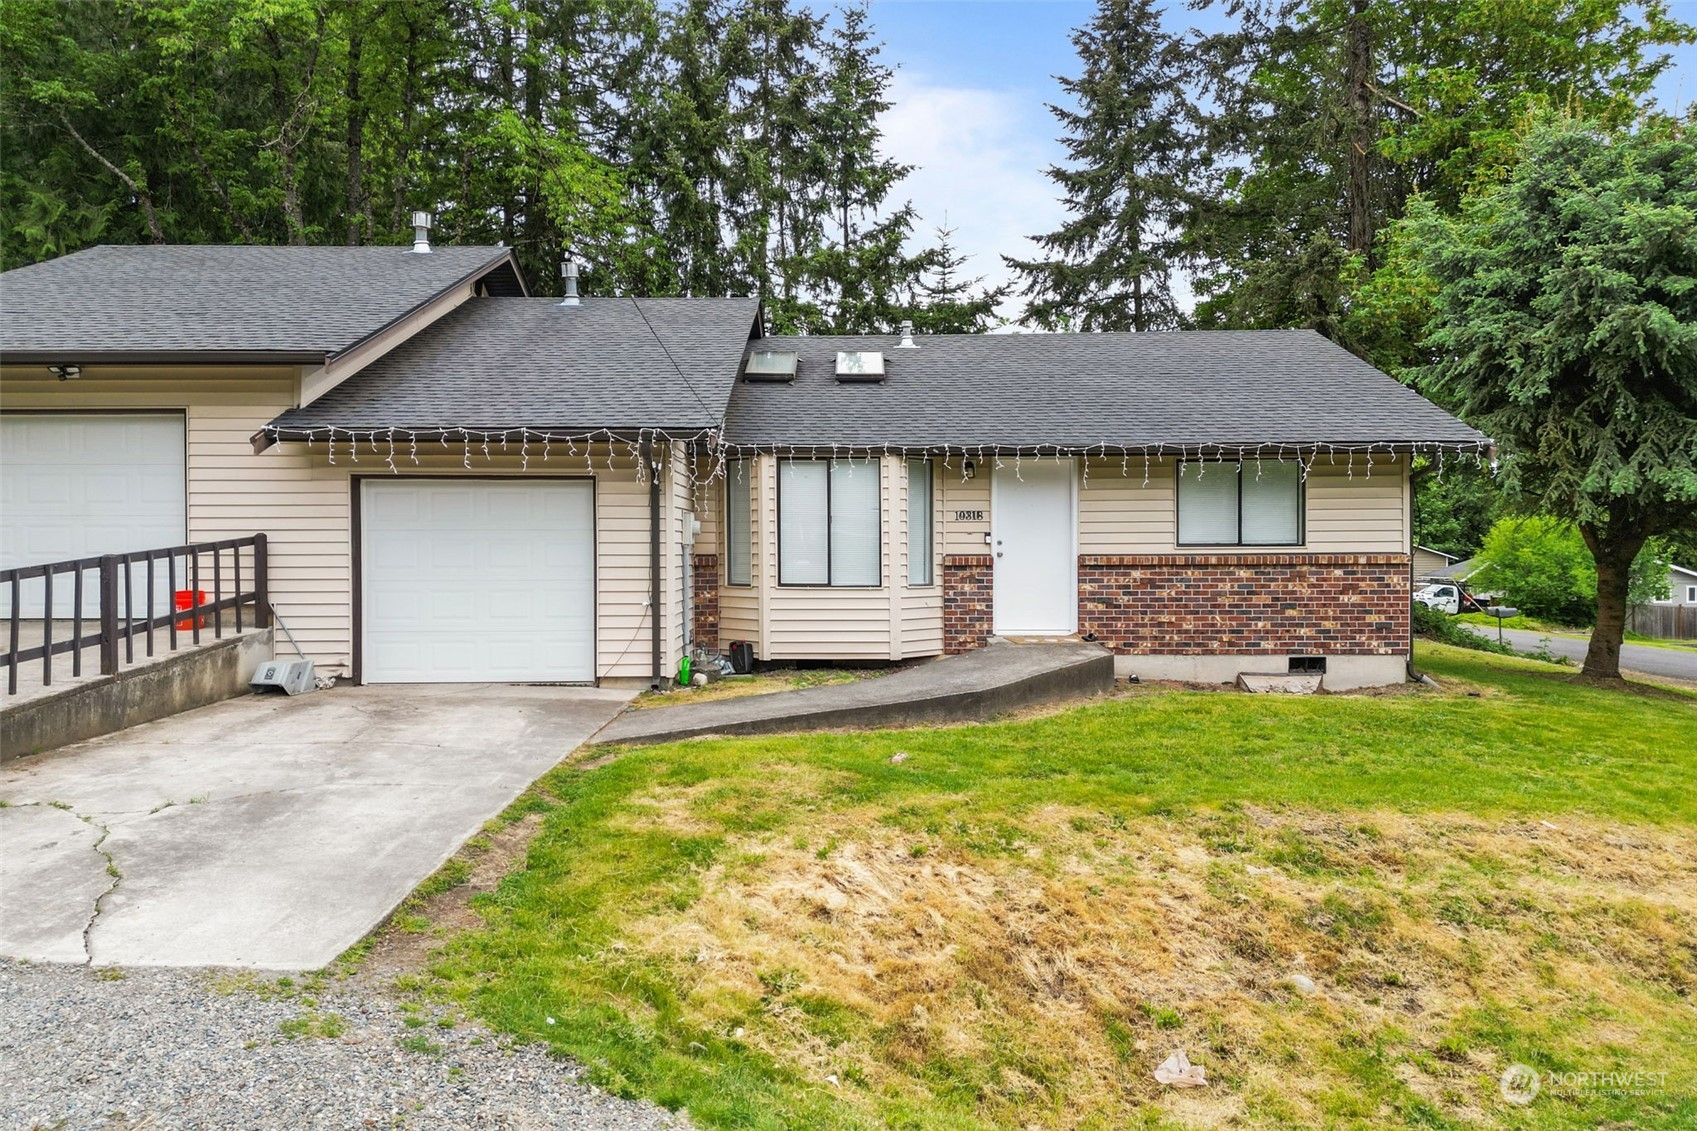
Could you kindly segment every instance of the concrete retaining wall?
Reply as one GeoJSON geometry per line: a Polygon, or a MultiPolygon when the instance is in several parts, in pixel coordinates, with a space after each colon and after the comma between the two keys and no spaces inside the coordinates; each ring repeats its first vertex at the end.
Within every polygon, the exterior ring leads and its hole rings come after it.
{"type": "Polygon", "coordinates": [[[251,631],[168,657],[160,662],[73,684],[53,694],[38,696],[5,709],[0,716],[0,762],[74,743],[247,693],[249,681],[260,664],[274,657],[272,629],[251,631]]]}

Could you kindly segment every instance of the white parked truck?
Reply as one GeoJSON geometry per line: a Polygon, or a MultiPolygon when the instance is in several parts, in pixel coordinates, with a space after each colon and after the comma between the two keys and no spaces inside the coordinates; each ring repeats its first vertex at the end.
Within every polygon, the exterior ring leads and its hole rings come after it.
{"type": "Polygon", "coordinates": [[[1440,582],[1426,585],[1414,594],[1414,600],[1453,615],[1465,612],[1483,612],[1483,605],[1471,594],[1455,582],[1440,582]]]}

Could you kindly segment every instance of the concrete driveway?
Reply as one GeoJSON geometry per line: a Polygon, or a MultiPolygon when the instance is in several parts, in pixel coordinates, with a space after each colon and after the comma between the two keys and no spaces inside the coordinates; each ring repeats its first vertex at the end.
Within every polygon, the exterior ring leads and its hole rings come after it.
{"type": "MultiPolygon", "coordinates": [[[[1623,643],[1620,654],[1620,667],[1627,672],[1697,681],[1697,651],[1628,643],[1623,643]]],[[[1578,663],[1582,663],[1589,647],[1589,636],[1547,634],[1523,630],[1503,629],[1503,642],[1523,651],[1536,651],[1546,646],[1552,654],[1566,656],[1578,663]]],[[[1493,641],[1497,640],[1497,629],[1493,626],[1465,625],[1472,631],[1493,641]]]]}
{"type": "Polygon", "coordinates": [[[371,929],[418,884],[538,777],[610,720],[629,698],[628,693],[592,689],[487,685],[341,688],[295,698],[248,696],[0,767],[0,955],[36,960],[120,965],[229,966],[298,970],[319,969],[371,929]]]}

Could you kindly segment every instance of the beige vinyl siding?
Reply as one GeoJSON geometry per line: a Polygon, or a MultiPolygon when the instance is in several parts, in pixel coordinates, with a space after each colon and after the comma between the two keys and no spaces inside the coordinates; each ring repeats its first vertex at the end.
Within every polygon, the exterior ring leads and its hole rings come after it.
{"type": "Polygon", "coordinates": [[[943,556],[982,555],[990,553],[986,539],[990,531],[990,494],[990,460],[977,461],[975,478],[963,479],[959,456],[950,459],[947,469],[940,462],[937,467],[939,526],[938,545],[943,556]],[[960,512],[982,512],[982,520],[956,518],[960,512]]]}
{"type": "MultiPolygon", "coordinates": [[[[1324,455],[1313,464],[1306,483],[1306,540],[1301,549],[1319,553],[1406,553],[1408,548],[1406,459],[1381,454],[1374,457],[1371,476],[1363,456],[1331,463],[1324,455]]],[[[1151,459],[1146,483],[1141,456],[1133,456],[1127,464],[1116,458],[1087,461],[1088,478],[1079,491],[1080,555],[1200,553],[1224,553],[1221,547],[1180,547],[1177,542],[1176,461],[1151,459]]]]}
{"type": "MultiPolygon", "coordinates": [[[[691,505],[701,528],[694,541],[693,552],[701,554],[716,554],[723,558],[724,550],[721,546],[722,514],[724,503],[723,481],[715,476],[695,485],[692,492],[691,505]]],[[[702,475],[711,475],[711,468],[700,465],[699,470],[702,475]]]]}
{"type": "MultiPolygon", "coordinates": [[[[89,370],[81,381],[62,383],[21,370],[0,374],[0,398],[7,410],[107,411],[129,409],[184,409],[187,421],[188,537],[199,542],[266,532],[270,540],[271,600],[305,652],[328,674],[351,674],[353,588],[351,542],[352,476],[390,475],[388,442],[336,445],[333,464],[323,442],[280,444],[255,455],[250,437],[293,402],[298,374],[292,366],[196,370],[89,370]]],[[[420,442],[415,465],[410,444],[395,444],[394,465],[399,474],[490,475],[592,477],[596,483],[598,677],[643,679],[652,673],[647,601],[649,582],[648,488],[637,480],[637,465],[623,445],[571,456],[554,447],[546,461],[533,443],[527,472],[516,443],[503,452],[495,443],[486,459],[479,445],[465,446],[420,442]]],[[[681,518],[663,528],[663,593],[668,593],[666,664],[675,668],[682,647],[681,518]]]]}
{"type": "MultiPolygon", "coordinates": [[[[713,511],[717,532],[712,544],[720,562],[720,580],[719,603],[720,619],[719,634],[722,649],[729,641],[744,640],[756,643],[756,654],[760,656],[761,617],[760,556],[757,552],[751,553],[751,585],[728,585],[728,548],[724,542],[727,528],[722,519],[722,509],[727,496],[723,484],[716,482],[713,511]]],[[[757,548],[761,544],[758,503],[760,472],[757,464],[750,462],[750,474],[755,477],[749,493],[751,514],[751,535],[757,548]]],[[[727,474],[734,474],[734,470],[727,466],[727,474]]]]}

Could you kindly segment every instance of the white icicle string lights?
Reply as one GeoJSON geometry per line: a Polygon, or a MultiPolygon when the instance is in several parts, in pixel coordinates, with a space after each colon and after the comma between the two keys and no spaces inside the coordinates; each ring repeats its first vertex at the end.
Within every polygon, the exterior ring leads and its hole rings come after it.
{"type": "Polygon", "coordinates": [[[413,428],[397,425],[371,429],[317,428],[296,430],[266,429],[273,442],[303,442],[311,453],[322,440],[328,465],[338,464],[337,443],[346,443],[348,460],[358,465],[360,443],[367,443],[392,474],[401,474],[395,456],[401,438],[413,467],[423,466],[418,443],[434,437],[446,454],[458,440],[463,469],[475,470],[474,447],[487,465],[496,462],[496,445],[526,473],[530,469],[533,442],[542,445],[542,463],[550,462],[554,445],[563,445],[570,460],[583,459],[585,470],[595,471],[596,456],[604,452],[607,471],[617,470],[622,453],[644,484],[649,470],[642,466],[641,445],[686,445],[689,458],[679,461],[698,509],[712,504],[704,492],[712,483],[726,479],[732,463],[764,456],[785,459],[869,460],[884,457],[941,459],[944,469],[958,470],[961,483],[983,470],[1010,470],[1022,480],[1025,460],[1080,461],[1082,488],[1091,487],[1091,459],[1103,464],[1117,454],[1122,478],[1134,478],[1131,460],[1139,455],[1143,462],[1142,488],[1154,482],[1156,464],[1172,461],[1184,469],[1195,463],[1198,480],[1206,475],[1211,465],[1254,462],[1257,479],[1264,473],[1263,461],[1295,462],[1305,483],[1322,458],[1353,482],[1360,458],[1366,479],[1401,457],[1429,456],[1440,479],[1458,457],[1472,455],[1475,468],[1498,469],[1490,442],[1412,442],[1386,441],[1237,444],[1215,443],[1163,443],[1117,444],[1101,441],[1078,445],[906,444],[897,443],[753,444],[729,441],[716,429],[674,433],[653,427],[624,432],[612,429],[490,428],[413,428]]]}

